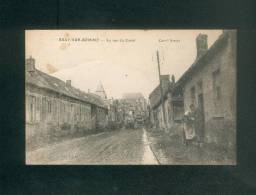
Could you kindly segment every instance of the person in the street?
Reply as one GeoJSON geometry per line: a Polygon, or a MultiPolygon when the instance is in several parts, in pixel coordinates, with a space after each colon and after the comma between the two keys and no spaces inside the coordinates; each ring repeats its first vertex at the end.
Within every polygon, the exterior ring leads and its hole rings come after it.
{"type": "Polygon", "coordinates": [[[194,140],[196,136],[195,131],[195,108],[194,104],[191,104],[190,106],[190,110],[185,112],[184,118],[183,121],[183,137],[184,143],[186,146],[192,143],[194,140]]]}

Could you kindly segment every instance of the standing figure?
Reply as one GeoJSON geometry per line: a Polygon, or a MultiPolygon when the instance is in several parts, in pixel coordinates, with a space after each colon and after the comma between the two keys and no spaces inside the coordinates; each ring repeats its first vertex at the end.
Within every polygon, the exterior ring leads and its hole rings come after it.
{"type": "Polygon", "coordinates": [[[190,110],[185,112],[185,114],[183,120],[183,139],[184,143],[186,146],[191,143],[192,143],[195,138],[195,108],[193,104],[190,105],[190,110]]]}

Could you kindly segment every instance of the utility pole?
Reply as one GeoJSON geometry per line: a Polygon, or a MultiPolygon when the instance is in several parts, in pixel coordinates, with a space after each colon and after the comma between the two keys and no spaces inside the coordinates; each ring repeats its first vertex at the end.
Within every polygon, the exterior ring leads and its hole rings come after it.
{"type": "Polygon", "coordinates": [[[162,82],[160,69],[160,65],[159,54],[158,49],[156,53],[157,55],[158,68],[159,78],[160,86],[161,100],[162,110],[163,114],[164,128],[166,127],[166,123],[165,110],[164,104],[163,91],[162,82]]]}

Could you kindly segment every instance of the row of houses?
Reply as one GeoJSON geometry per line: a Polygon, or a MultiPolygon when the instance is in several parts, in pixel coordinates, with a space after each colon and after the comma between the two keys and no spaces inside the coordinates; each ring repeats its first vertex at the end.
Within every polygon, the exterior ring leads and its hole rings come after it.
{"type": "Polygon", "coordinates": [[[135,116],[140,116],[144,118],[147,118],[148,114],[148,106],[146,100],[142,94],[140,93],[125,93],[122,98],[113,100],[113,99],[109,101],[109,123],[112,123],[112,128],[114,128],[114,126],[123,127],[124,127],[128,119],[135,118],[137,117],[135,116]]]}
{"type": "Polygon", "coordinates": [[[173,125],[174,121],[178,122],[178,121],[182,119],[183,115],[184,108],[183,107],[183,101],[182,97],[178,95],[174,98],[174,94],[175,78],[173,74],[171,80],[170,79],[170,75],[160,75],[161,84],[162,88],[162,92],[161,91],[160,84],[157,86],[149,96],[150,106],[150,119],[151,123],[156,127],[154,128],[166,129],[170,129],[173,125]],[[162,97],[161,98],[161,93],[162,93],[162,97]]]}
{"type": "Polygon", "coordinates": [[[70,79],[65,82],[59,79],[42,72],[35,68],[35,59],[31,57],[26,60],[26,87],[25,91],[26,103],[26,141],[36,140],[35,138],[47,136],[60,135],[64,132],[71,134],[77,132],[81,132],[92,131],[96,129],[102,129],[106,128],[108,120],[107,113],[108,115],[108,106],[100,96],[92,93],[86,93],[73,87],[70,79]]]}
{"type": "Polygon", "coordinates": [[[196,60],[180,78],[176,83],[173,75],[171,81],[169,75],[161,75],[161,82],[163,94],[161,98],[160,87],[160,83],[149,96],[150,104],[150,120],[155,128],[164,129],[171,131],[172,127],[181,125],[184,114],[192,104],[196,107],[201,125],[196,127],[196,131],[201,131],[204,141],[209,143],[213,142],[213,143],[233,145],[235,144],[236,131],[236,30],[224,30],[223,32],[211,47],[208,50],[207,35],[203,34],[199,34],[196,39],[197,55],[196,60]]]}
{"type": "Polygon", "coordinates": [[[126,115],[130,113],[135,116],[139,115],[143,116],[142,115],[146,117],[147,113],[147,102],[142,93],[136,92],[138,93],[125,93],[120,101],[123,105],[124,109],[126,113],[126,115]]]}
{"type": "Polygon", "coordinates": [[[56,138],[79,133],[92,133],[98,130],[113,129],[117,129],[123,127],[128,114],[131,112],[135,115],[145,115],[147,110],[147,105],[146,100],[141,93],[132,93],[124,94],[124,97],[120,99],[108,99],[106,93],[102,84],[100,83],[94,93],[82,91],[72,86],[71,80],[63,81],[57,78],[47,74],[35,68],[35,59],[31,57],[26,60],[26,86],[25,90],[26,104],[26,143],[38,142],[38,138],[45,140],[56,137],[56,138]]]}

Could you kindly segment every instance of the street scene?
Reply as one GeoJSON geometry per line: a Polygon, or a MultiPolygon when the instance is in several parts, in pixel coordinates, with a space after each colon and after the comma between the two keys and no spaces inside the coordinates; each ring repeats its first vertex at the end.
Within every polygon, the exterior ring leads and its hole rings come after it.
{"type": "Polygon", "coordinates": [[[25,89],[25,100],[26,122],[25,126],[26,164],[31,165],[236,165],[236,30],[83,30],[26,30],[25,89]]]}
{"type": "Polygon", "coordinates": [[[41,148],[31,152],[28,157],[30,159],[31,164],[36,163],[39,161],[43,164],[110,164],[150,164],[154,165],[158,164],[156,158],[149,147],[149,144],[145,134],[145,130],[141,129],[137,129],[130,132],[126,130],[121,130],[101,133],[94,135],[87,136],[80,138],[73,139],[56,144],[51,145],[47,147],[41,148]]]}

